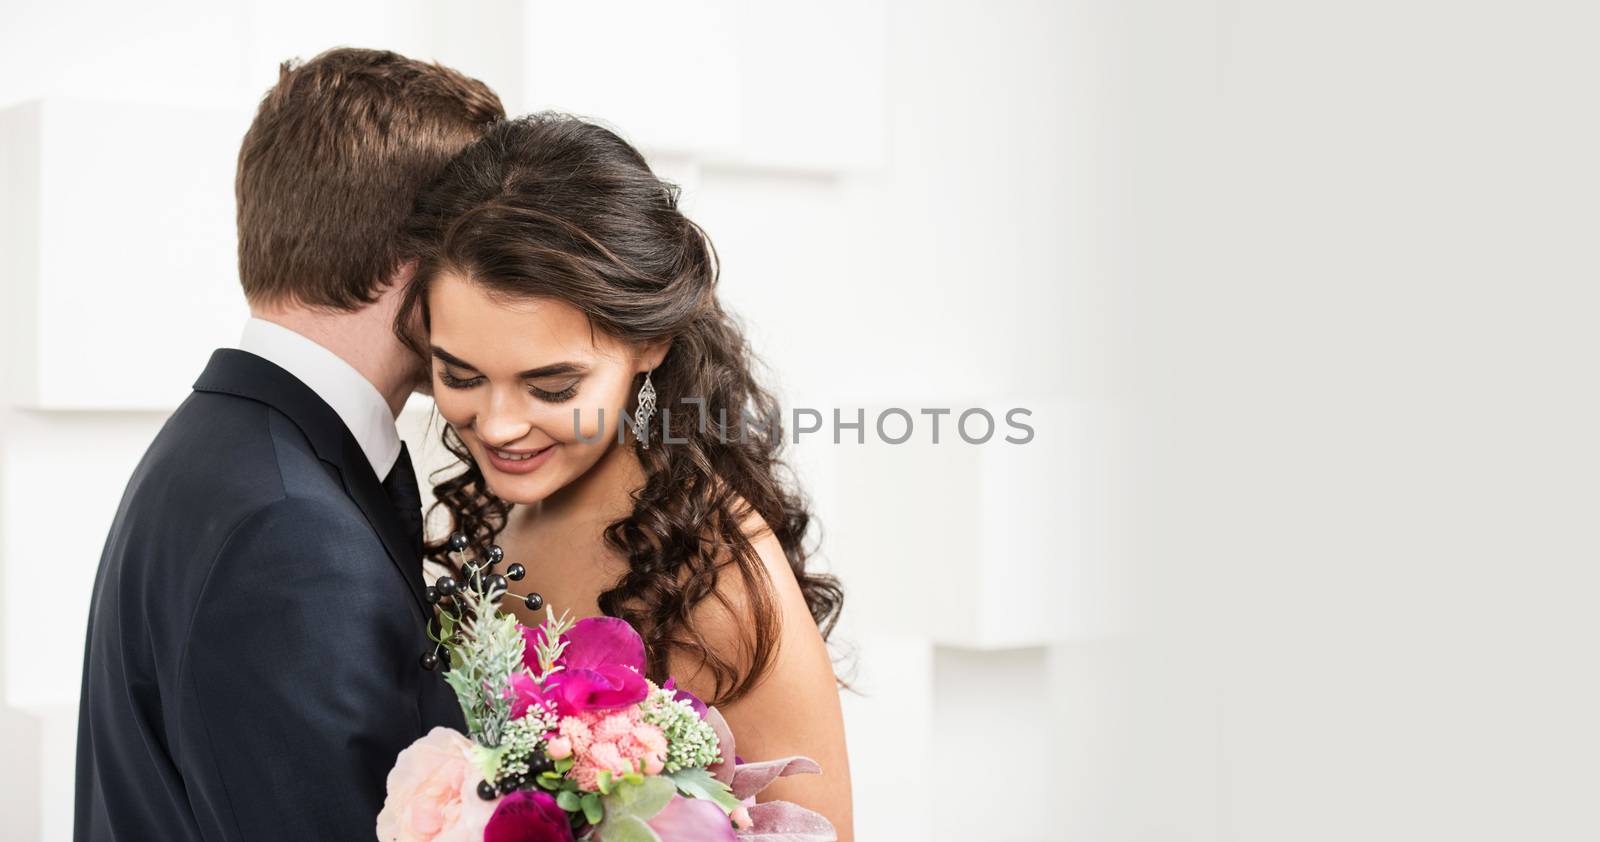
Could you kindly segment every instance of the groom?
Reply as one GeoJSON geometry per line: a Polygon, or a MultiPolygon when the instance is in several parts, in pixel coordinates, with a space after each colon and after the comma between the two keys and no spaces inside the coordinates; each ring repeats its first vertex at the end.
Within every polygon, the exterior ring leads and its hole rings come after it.
{"type": "Polygon", "coordinates": [[[460,711],[440,676],[418,664],[432,647],[425,630],[420,498],[409,455],[397,436],[394,418],[427,371],[392,331],[400,293],[413,265],[399,235],[418,190],[491,122],[504,116],[499,100],[484,84],[446,68],[379,51],[337,49],[298,66],[285,65],[244,138],[237,174],[239,268],[251,315],[238,349],[219,349],[133,473],[104,548],[90,612],[79,726],[75,840],[357,840],[373,838],[388,772],[399,751],[436,725],[460,726],[460,711]]]}

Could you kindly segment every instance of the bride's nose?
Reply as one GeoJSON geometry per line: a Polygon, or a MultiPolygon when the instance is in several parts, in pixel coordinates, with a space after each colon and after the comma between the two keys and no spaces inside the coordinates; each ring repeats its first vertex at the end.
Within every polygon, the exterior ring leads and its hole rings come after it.
{"type": "Polygon", "coordinates": [[[497,447],[509,447],[527,435],[533,427],[532,419],[513,394],[507,394],[502,390],[491,390],[488,403],[476,418],[475,425],[479,438],[489,445],[497,447]]]}

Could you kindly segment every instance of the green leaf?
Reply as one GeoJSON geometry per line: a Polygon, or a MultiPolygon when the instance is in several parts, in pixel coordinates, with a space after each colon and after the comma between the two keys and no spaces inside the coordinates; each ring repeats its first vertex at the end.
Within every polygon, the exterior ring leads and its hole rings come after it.
{"type": "Polygon", "coordinates": [[[602,795],[609,795],[611,792],[612,775],[609,771],[603,770],[597,773],[597,785],[598,789],[602,795]]]}
{"type": "Polygon", "coordinates": [[[559,807],[568,812],[578,812],[581,808],[581,803],[582,799],[575,793],[568,791],[563,791],[558,793],[555,800],[559,807]]]}
{"type": "Polygon", "coordinates": [[[604,801],[607,816],[631,815],[647,821],[663,809],[676,793],[673,781],[659,776],[645,778],[642,784],[621,783],[604,801]]]}
{"type": "Polygon", "coordinates": [[[491,748],[475,743],[472,749],[473,759],[484,779],[491,782],[499,779],[501,766],[505,758],[506,750],[504,746],[491,748]]]}
{"type": "Polygon", "coordinates": [[[607,821],[600,830],[600,837],[607,842],[662,842],[661,838],[641,819],[634,816],[624,816],[613,820],[607,821]]]}
{"type": "Polygon", "coordinates": [[[580,807],[590,824],[598,825],[605,819],[605,811],[600,796],[595,793],[586,793],[581,799],[580,807]]]}
{"type": "Polygon", "coordinates": [[[572,769],[575,761],[570,755],[568,757],[557,760],[554,764],[554,770],[560,774],[564,774],[572,769]]]}
{"type": "Polygon", "coordinates": [[[708,771],[702,768],[694,768],[676,771],[667,776],[672,780],[678,790],[688,797],[705,799],[713,801],[726,812],[731,812],[741,804],[725,783],[717,779],[708,771]]]}

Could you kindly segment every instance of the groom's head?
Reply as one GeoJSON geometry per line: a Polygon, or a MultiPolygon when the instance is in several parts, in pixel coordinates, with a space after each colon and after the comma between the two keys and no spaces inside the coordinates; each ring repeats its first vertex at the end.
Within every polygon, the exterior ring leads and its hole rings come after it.
{"type": "Polygon", "coordinates": [[[485,84],[444,66],[416,61],[389,51],[341,48],[330,50],[305,63],[284,62],[278,82],[265,96],[242,143],[236,179],[239,268],[245,296],[253,308],[309,307],[322,310],[355,311],[378,299],[408,261],[400,231],[419,190],[435,177],[455,154],[505,114],[499,99],[485,84]]]}

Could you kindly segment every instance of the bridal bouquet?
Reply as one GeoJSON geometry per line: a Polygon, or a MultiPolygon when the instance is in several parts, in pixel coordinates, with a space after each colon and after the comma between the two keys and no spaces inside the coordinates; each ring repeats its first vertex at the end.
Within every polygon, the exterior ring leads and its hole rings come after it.
{"type": "MultiPolygon", "coordinates": [[[[836,838],[832,826],[818,814],[786,802],[755,803],[755,794],[781,776],[821,771],[814,762],[802,756],[747,764],[735,756],[732,733],[719,713],[669,680],[659,686],[645,678],[645,650],[639,634],[620,618],[598,617],[572,622],[547,610],[545,623],[530,629],[497,609],[508,583],[492,570],[500,555],[497,547],[458,584],[446,576],[429,594],[442,605],[435,658],[462,706],[469,734],[438,727],[401,752],[387,780],[387,797],[376,823],[381,842],[668,842],[757,838],[779,842],[827,842],[836,838]]],[[[512,579],[521,579],[521,565],[511,565],[512,579]]]]}

